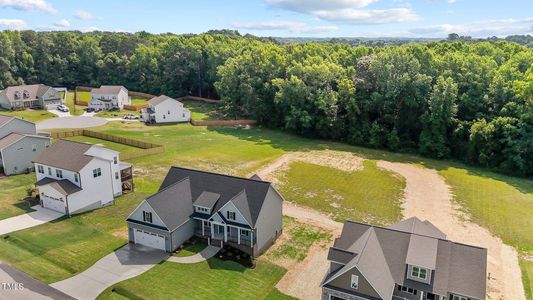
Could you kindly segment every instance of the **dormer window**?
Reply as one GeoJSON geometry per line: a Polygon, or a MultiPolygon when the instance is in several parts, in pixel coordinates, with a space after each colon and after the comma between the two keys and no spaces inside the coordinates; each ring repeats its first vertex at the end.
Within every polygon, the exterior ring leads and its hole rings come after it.
{"type": "Polygon", "coordinates": [[[414,266],[413,265],[411,273],[411,277],[419,279],[425,281],[427,280],[428,271],[427,269],[414,266]]]}
{"type": "Polygon", "coordinates": [[[20,91],[15,91],[14,94],[14,99],[20,99],[21,97],[20,91]]]}
{"type": "Polygon", "coordinates": [[[28,91],[26,90],[24,90],[23,93],[23,98],[26,99],[30,97],[30,95],[28,91]]]}
{"type": "Polygon", "coordinates": [[[207,208],[197,206],[196,208],[197,212],[198,212],[202,213],[207,214],[209,213],[209,209],[207,208]]]}

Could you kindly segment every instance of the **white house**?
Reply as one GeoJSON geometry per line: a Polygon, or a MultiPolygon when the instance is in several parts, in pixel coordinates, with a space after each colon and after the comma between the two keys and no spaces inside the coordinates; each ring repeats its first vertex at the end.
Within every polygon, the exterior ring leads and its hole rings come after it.
{"type": "Polygon", "coordinates": [[[69,215],[75,214],[112,204],[115,197],[122,195],[124,189],[131,185],[131,165],[120,162],[118,152],[100,146],[65,140],[59,140],[40,154],[34,161],[37,179],[36,183],[42,206],[69,215]]]}
{"type": "Polygon", "coordinates": [[[0,91],[0,107],[7,109],[22,109],[31,108],[54,109],[59,105],[63,103],[59,92],[54,88],[41,84],[36,84],[32,85],[28,85],[12,86],[0,91]]]}
{"type": "Polygon", "coordinates": [[[109,86],[103,85],[99,88],[91,89],[91,99],[89,105],[90,108],[107,110],[115,108],[122,109],[124,105],[131,105],[131,99],[128,95],[128,90],[123,86],[109,86]]]}
{"type": "Polygon", "coordinates": [[[164,95],[160,95],[162,96],[152,98],[148,102],[148,107],[141,110],[141,118],[144,122],[151,123],[165,123],[188,122],[190,119],[190,111],[179,101],[164,95]]]}
{"type": "Polygon", "coordinates": [[[0,167],[3,171],[5,175],[10,175],[31,172],[34,166],[32,160],[50,145],[50,137],[37,135],[35,124],[31,122],[10,116],[0,115],[0,167]]]}

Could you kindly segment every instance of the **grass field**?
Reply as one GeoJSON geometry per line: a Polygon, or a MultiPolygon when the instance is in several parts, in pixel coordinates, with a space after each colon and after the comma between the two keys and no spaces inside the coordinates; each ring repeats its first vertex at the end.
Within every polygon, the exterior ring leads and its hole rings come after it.
{"type": "Polygon", "coordinates": [[[45,110],[36,110],[30,109],[13,111],[0,108],[0,114],[4,115],[15,116],[20,118],[26,120],[33,122],[39,122],[48,119],[57,117],[57,116],[45,110]]]}
{"type": "Polygon", "coordinates": [[[76,116],[81,115],[83,114],[86,107],[84,106],[75,105],[74,102],[74,96],[75,92],[71,91],[68,91],[66,101],[66,106],[69,108],[71,115],[75,115],[76,116]]]}
{"type": "Polygon", "coordinates": [[[363,169],[350,172],[303,162],[291,162],[289,170],[282,177],[281,192],[287,200],[302,204],[327,213],[334,219],[338,221],[352,220],[384,225],[392,223],[401,219],[401,200],[405,183],[402,179],[387,171],[377,168],[375,162],[366,160],[363,169]]]}
{"type": "Polygon", "coordinates": [[[27,196],[26,189],[34,187],[35,178],[35,174],[25,174],[23,175],[11,176],[0,179],[0,220],[22,214],[31,211],[30,207],[21,200],[27,196]]]}
{"type": "Polygon", "coordinates": [[[88,91],[77,91],[77,100],[79,101],[90,102],[91,96],[90,92],[88,91]]]}
{"type": "Polygon", "coordinates": [[[141,148],[136,147],[110,141],[100,139],[86,136],[76,136],[72,137],[65,138],[65,139],[79,142],[92,143],[90,144],[100,145],[107,148],[123,153],[127,153],[129,151],[133,151],[141,149],[141,148]]]}
{"type": "Polygon", "coordinates": [[[178,252],[173,254],[174,256],[181,257],[185,257],[194,255],[200,252],[206,248],[208,244],[198,242],[198,243],[186,245],[185,247],[178,252]]]}
{"type": "Polygon", "coordinates": [[[258,259],[256,269],[248,269],[237,263],[229,261],[222,261],[214,257],[205,262],[194,264],[178,264],[170,262],[161,263],[142,275],[119,283],[103,292],[97,299],[118,299],[117,295],[131,299],[293,299],[282,294],[273,287],[282,278],[286,270],[265,260],[258,259]]]}
{"type": "Polygon", "coordinates": [[[218,105],[210,103],[206,103],[201,101],[185,100],[183,102],[185,107],[191,111],[191,119],[198,121],[218,119],[222,119],[225,117],[218,111],[218,105]]]}

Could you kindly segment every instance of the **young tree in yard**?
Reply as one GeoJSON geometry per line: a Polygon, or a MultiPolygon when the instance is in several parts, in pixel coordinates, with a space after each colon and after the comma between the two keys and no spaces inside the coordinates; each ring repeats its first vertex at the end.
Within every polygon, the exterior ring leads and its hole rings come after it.
{"type": "Polygon", "coordinates": [[[423,115],[422,120],[424,126],[420,136],[419,149],[425,155],[440,158],[448,157],[450,153],[448,138],[448,133],[453,121],[453,119],[457,112],[457,107],[456,102],[458,89],[456,84],[452,78],[439,77],[429,97],[428,104],[428,111],[423,115]]]}

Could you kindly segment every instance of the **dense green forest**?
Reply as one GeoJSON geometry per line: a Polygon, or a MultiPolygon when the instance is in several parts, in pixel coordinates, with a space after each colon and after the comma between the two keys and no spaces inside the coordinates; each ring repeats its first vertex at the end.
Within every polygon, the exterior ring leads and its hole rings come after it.
{"type": "MultiPolygon", "coordinates": [[[[531,49],[513,42],[495,39],[477,41],[456,37],[450,40],[382,46],[369,45],[357,46],[342,42],[300,43],[281,43],[274,39],[262,39],[251,36],[242,36],[232,31],[214,31],[199,35],[105,33],[7,31],[0,33],[0,88],[21,83],[42,83],[55,86],[122,84],[133,90],[173,96],[193,95],[222,99],[222,108],[229,118],[256,118],[262,125],[287,129],[303,135],[339,140],[358,145],[419,153],[426,156],[438,158],[453,158],[505,172],[526,176],[533,176],[533,53],[531,49]]],[[[512,37],[527,44],[531,39],[512,37]]]]}

